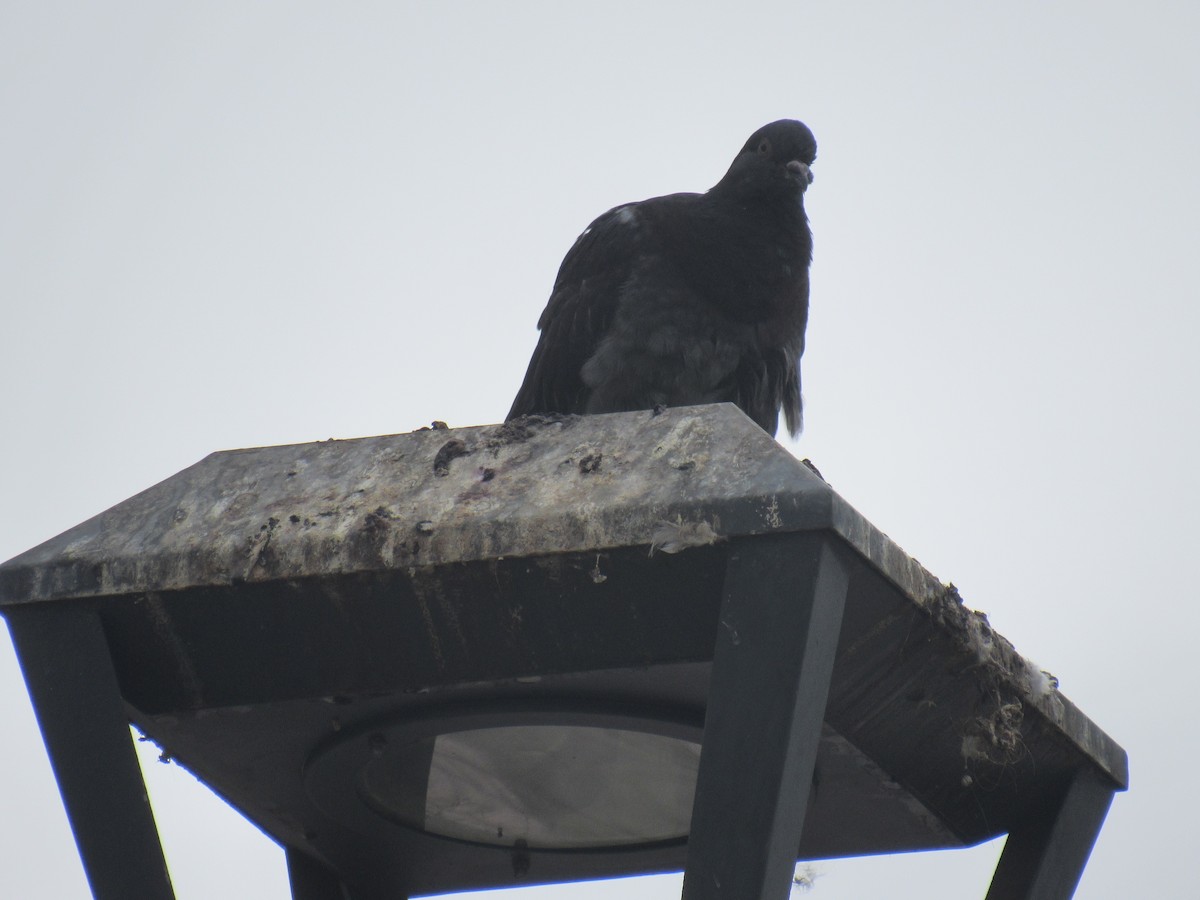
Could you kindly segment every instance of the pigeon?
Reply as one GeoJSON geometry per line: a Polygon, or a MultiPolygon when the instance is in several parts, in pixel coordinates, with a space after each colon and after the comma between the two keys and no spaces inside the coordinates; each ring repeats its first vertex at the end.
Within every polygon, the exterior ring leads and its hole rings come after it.
{"type": "Polygon", "coordinates": [[[805,346],[812,239],[803,202],[817,148],[813,133],[799,120],[779,120],[754,131],[719,182],[705,193],[677,193],[618,206],[598,217],[576,240],[561,264],[547,305],[538,322],[540,337],[507,420],[534,414],[593,414],[732,401],[769,434],[776,435],[781,410],[793,438],[803,427],[799,362],[805,346]]]}

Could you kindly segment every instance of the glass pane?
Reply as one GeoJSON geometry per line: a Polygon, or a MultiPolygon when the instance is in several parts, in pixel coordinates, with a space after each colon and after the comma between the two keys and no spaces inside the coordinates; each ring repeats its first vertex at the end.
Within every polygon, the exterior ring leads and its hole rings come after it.
{"type": "Polygon", "coordinates": [[[688,831],[700,749],[697,743],[636,731],[577,726],[527,725],[454,732],[411,744],[366,765],[359,788],[365,801],[376,811],[409,826],[449,837],[511,847],[519,839],[532,848],[570,848],[632,845],[684,837],[688,831]]]}

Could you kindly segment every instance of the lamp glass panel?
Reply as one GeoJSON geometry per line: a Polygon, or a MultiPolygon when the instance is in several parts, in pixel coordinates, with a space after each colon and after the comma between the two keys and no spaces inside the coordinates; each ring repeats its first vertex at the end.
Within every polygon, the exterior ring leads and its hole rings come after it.
{"type": "Polygon", "coordinates": [[[447,837],[509,847],[520,841],[531,848],[568,849],[637,845],[685,837],[689,827],[700,749],[698,744],[676,738],[630,730],[571,725],[524,725],[451,732],[396,748],[369,763],[361,773],[360,794],[375,811],[408,826],[447,837]]]}

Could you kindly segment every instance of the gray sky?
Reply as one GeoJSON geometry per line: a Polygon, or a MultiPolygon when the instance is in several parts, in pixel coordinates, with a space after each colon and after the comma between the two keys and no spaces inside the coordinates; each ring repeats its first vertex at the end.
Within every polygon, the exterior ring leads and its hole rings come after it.
{"type": "MultiPolygon", "coordinates": [[[[0,402],[0,559],[7,559],[220,449],[407,431],[439,418],[457,426],[501,420],[536,341],[535,323],[563,254],[593,216],[623,201],[712,186],[752,130],[780,116],[806,120],[821,143],[808,203],[816,244],[805,382],[806,430],[794,451],[815,461],[839,493],[990,618],[1020,651],[1060,676],[1063,691],[1130,752],[1133,790],[1117,798],[1078,894],[1079,898],[1185,897],[1194,883],[1193,758],[1200,731],[1193,717],[1198,473],[1195,251],[1199,234],[1200,8],[1194,2],[820,3],[519,4],[7,2],[0,6],[0,402]]],[[[84,898],[87,889],[10,646],[0,640],[0,713],[7,725],[0,757],[0,897],[84,898]]],[[[147,764],[150,788],[179,898],[288,897],[282,852],[176,767],[147,764]]],[[[1000,844],[963,852],[816,863],[818,900],[982,897],[1000,844]]],[[[678,897],[677,876],[613,887],[577,886],[521,894],[542,899],[678,897]]]]}

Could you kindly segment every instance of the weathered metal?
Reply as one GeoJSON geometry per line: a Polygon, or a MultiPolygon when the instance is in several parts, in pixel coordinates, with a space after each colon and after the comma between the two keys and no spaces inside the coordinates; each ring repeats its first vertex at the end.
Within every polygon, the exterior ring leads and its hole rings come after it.
{"type": "Polygon", "coordinates": [[[847,568],[829,537],[819,532],[794,535],[774,535],[743,544],[730,554],[714,652],[700,769],[697,777],[683,893],[684,900],[731,898],[780,898],[788,896],[807,811],[847,591],[847,568]]]}
{"type": "Polygon", "coordinates": [[[107,643],[96,611],[63,605],[36,609],[8,609],[6,618],[35,709],[89,884],[95,897],[107,899],[135,897],[158,900],[173,899],[168,872],[125,717],[107,643]]]}
{"type": "MultiPolygon", "coordinates": [[[[1094,803],[1058,802],[1084,774],[1106,795],[1127,785],[1126,754],[960,599],[731,405],[600,416],[534,419],[500,425],[221,452],[0,567],[0,610],[14,622],[74,608],[100,618],[127,718],[287,848],[298,893],[349,889],[355,897],[390,896],[683,868],[685,838],[594,851],[453,840],[368,812],[329,812],[343,760],[364,759],[388,742],[419,742],[458,721],[626,720],[634,733],[654,719],[699,742],[712,687],[726,696],[747,678],[717,675],[723,607],[740,557],[775,539],[813,535],[845,570],[846,598],[797,854],[807,858],[969,845],[1010,831],[1041,847],[1033,826],[1055,808],[1077,851],[1089,848],[1103,816],[1094,803]]],[[[803,631],[773,573],[762,572],[762,604],[800,644],[803,631]]],[[[52,639],[24,636],[14,629],[23,662],[52,667],[64,662],[52,639]]],[[[803,769],[810,727],[772,745],[787,773],[803,769]]],[[[821,701],[800,667],[791,667],[805,719],[821,701]]],[[[49,708],[34,694],[47,742],[71,704],[49,708]]]]}

